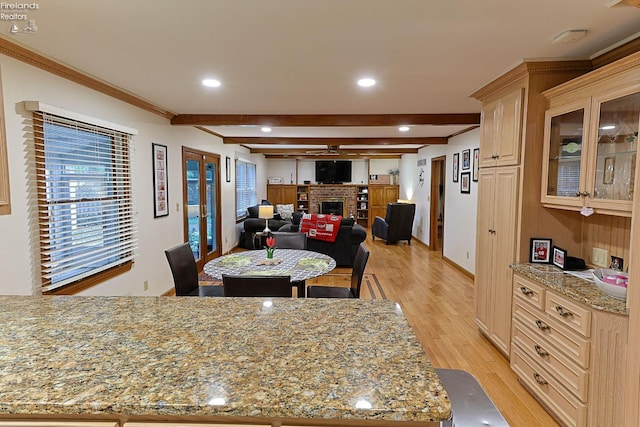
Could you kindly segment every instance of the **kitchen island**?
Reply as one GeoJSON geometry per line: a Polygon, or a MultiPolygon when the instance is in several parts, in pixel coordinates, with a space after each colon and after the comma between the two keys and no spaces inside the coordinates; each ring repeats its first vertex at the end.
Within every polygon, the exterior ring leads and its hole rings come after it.
{"type": "Polygon", "coordinates": [[[430,426],[450,417],[450,400],[398,304],[390,301],[233,298],[154,297],[0,296],[0,420],[23,419],[113,420],[122,425],[138,421],[233,423],[268,425],[343,425],[430,426]]]}

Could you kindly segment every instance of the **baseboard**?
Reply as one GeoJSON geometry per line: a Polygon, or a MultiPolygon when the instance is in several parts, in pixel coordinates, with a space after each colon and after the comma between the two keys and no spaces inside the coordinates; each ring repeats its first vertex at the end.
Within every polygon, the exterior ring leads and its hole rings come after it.
{"type": "Polygon", "coordinates": [[[422,241],[414,236],[412,236],[412,241],[414,241],[418,243],[420,245],[427,248],[428,249],[430,248],[428,244],[422,241]]]}
{"type": "Polygon", "coordinates": [[[173,288],[161,294],[161,296],[175,296],[175,289],[173,288]]]}
{"type": "Polygon", "coordinates": [[[458,264],[443,255],[443,260],[454,268],[459,271],[463,274],[468,277],[472,280],[475,280],[475,275],[468,271],[458,264]]]}

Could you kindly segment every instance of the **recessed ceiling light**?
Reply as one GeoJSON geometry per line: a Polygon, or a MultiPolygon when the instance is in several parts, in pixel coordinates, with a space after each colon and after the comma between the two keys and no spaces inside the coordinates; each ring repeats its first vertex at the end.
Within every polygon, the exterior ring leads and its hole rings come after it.
{"type": "Polygon", "coordinates": [[[261,131],[267,133],[272,131],[273,130],[269,127],[266,126],[261,128],[261,131]]]}
{"type": "Polygon", "coordinates": [[[371,78],[362,78],[357,81],[358,85],[362,87],[370,87],[375,85],[376,83],[375,79],[371,78]]]}
{"type": "Polygon", "coordinates": [[[401,132],[408,132],[410,129],[410,127],[405,125],[401,126],[397,129],[401,132]]]}
{"type": "Polygon", "coordinates": [[[209,87],[217,87],[221,86],[221,82],[215,79],[205,79],[201,81],[203,85],[209,87]]]}

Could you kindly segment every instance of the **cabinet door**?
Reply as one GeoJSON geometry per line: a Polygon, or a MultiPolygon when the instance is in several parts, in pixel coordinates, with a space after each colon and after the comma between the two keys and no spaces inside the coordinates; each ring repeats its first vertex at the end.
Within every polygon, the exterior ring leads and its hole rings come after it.
{"type": "Polygon", "coordinates": [[[634,182],[637,159],[636,155],[640,117],[640,92],[628,94],[628,89],[624,91],[609,91],[606,95],[593,97],[592,104],[591,125],[590,130],[594,141],[590,150],[591,160],[587,175],[588,189],[590,199],[589,205],[595,208],[611,209],[631,212],[633,200],[634,182]]]}
{"type": "Polygon", "coordinates": [[[496,160],[495,145],[495,141],[497,133],[497,118],[499,106],[499,101],[493,101],[482,106],[481,113],[481,135],[479,157],[479,168],[495,166],[496,160]]]}
{"type": "Polygon", "coordinates": [[[545,116],[545,125],[543,157],[542,186],[542,203],[566,206],[573,206],[578,208],[586,204],[583,195],[585,188],[584,168],[587,161],[588,151],[587,147],[588,133],[585,125],[590,109],[588,102],[583,101],[548,110],[545,116]]]}
{"type": "Polygon", "coordinates": [[[498,168],[495,173],[495,197],[493,219],[494,238],[493,247],[492,297],[491,302],[489,335],[496,346],[506,354],[509,354],[511,337],[511,318],[513,270],[508,266],[515,261],[516,247],[516,238],[517,208],[519,204],[518,190],[519,172],[519,167],[498,168]]]}
{"type": "Polygon", "coordinates": [[[482,331],[487,335],[489,328],[489,319],[491,295],[492,271],[494,262],[493,255],[494,230],[493,221],[493,208],[495,197],[495,171],[492,169],[480,169],[479,173],[478,186],[477,226],[476,249],[475,294],[475,300],[476,322],[482,331]]]}
{"type": "Polygon", "coordinates": [[[498,122],[496,143],[496,166],[502,166],[515,165],[519,164],[521,144],[522,126],[522,105],[524,89],[520,88],[501,98],[499,114],[500,119],[498,122]]]}

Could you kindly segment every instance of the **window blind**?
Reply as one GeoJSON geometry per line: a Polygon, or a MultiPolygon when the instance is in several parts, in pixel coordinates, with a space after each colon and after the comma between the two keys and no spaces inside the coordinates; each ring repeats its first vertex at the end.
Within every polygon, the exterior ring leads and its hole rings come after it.
{"type": "Polygon", "coordinates": [[[33,127],[38,195],[38,219],[40,238],[42,283],[44,291],[49,291],[84,279],[131,261],[137,248],[136,229],[133,204],[133,168],[131,135],[125,132],[86,123],[41,111],[34,111],[33,116],[33,127]]]}
{"type": "Polygon", "coordinates": [[[248,162],[237,159],[236,163],[236,219],[239,220],[245,218],[247,214],[247,208],[251,206],[257,205],[256,174],[256,165],[248,162]]]}

